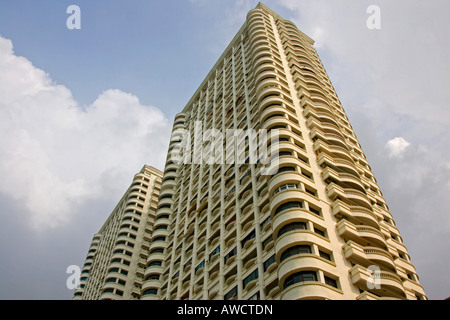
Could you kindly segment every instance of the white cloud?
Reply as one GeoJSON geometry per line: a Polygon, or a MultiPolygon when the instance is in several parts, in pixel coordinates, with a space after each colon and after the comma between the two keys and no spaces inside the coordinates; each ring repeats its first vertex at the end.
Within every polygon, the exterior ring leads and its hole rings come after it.
{"type": "Polygon", "coordinates": [[[398,137],[388,141],[385,146],[389,152],[389,157],[394,158],[401,158],[404,154],[406,150],[410,145],[410,143],[405,140],[405,139],[401,137],[398,137]]]}
{"type": "Polygon", "coordinates": [[[29,211],[29,216],[23,217],[37,230],[44,230],[61,226],[69,222],[76,212],[77,206],[89,199],[104,197],[115,197],[117,201],[134,174],[145,164],[150,164],[161,168],[164,162],[170,133],[170,124],[162,112],[154,107],[142,105],[136,96],[119,90],[106,90],[89,106],[83,112],[73,97],[69,89],[63,86],[53,83],[48,74],[32,65],[26,58],[16,56],[13,51],[13,46],[10,40],[0,37],[0,177],[0,191],[25,205],[29,211]],[[112,186],[108,176],[114,176],[118,179],[112,186]]]}

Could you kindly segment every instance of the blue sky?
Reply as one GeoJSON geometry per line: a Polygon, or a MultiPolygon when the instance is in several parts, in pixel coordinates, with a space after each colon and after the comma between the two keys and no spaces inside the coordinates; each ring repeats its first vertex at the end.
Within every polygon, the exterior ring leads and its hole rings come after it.
{"type": "MultiPolygon", "coordinates": [[[[3,0],[0,4],[0,156],[0,223],[2,267],[0,274],[0,299],[70,299],[73,293],[66,288],[66,268],[70,265],[82,265],[93,234],[99,229],[128,186],[133,176],[145,163],[161,168],[165,160],[172,119],[185,105],[245,20],[247,12],[258,4],[252,0],[85,1],[3,0]],[[68,30],[66,8],[73,3],[81,8],[81,30],[68,30]]],[[[317,41],[316,47],[370,163],[428,295],[434,300],[449,297],[450,280],[447,276],[450,259],[450,218],[448,214],[450,183],[450,110],[448,106],[450,75],[449,2],[445,0],[415,1],[376,1],[381,9],[381,30],[368,30],[366,8],[373,3],[365,0],[272,0],[263,2],[317,41]]]]}

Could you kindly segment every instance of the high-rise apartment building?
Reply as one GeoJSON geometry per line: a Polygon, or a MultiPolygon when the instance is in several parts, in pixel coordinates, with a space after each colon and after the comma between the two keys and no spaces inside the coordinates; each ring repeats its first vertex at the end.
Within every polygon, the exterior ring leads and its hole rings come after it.
{"type": "Polygon", "coordinates": [[[294,23],[284,19],[261,3],[248,13],[246,21],[181,113],[176,116],[155,217],[140,299],[283,299],[287,300],[300,299],[427,299],[399,232],[361,147],[313,45],[313,40],[298,30],[294,23]],[[234,139],[231,144],[224,142],[231,132],[277,132],[277,141],[268,143],[278,151],[267,154],[277,170],[267,171],[261,159],[251,162],[249,148],[235,148],[238,144],[251,145],[253,139],[249,134],[241,141],[234,139]]]}
{"type": "Polygon", "coordinates": [[[131,185],[97,234],[93,238],[81,274],[79,285],[74,294],[74,300],[96,300],[119,299],[128,300],[140,298],[143,279],[150,245],[149,238],[152,233],[156,209],[160,191],[162,172],[150,166],[145,165],[139,173],[135,175],[131,185]]]}

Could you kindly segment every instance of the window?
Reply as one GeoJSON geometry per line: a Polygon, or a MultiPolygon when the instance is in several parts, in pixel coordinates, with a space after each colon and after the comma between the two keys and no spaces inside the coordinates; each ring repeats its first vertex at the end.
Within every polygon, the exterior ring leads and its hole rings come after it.
{"type": "Polygon", "coordinates": [[[296,230],[307,230],[307,226],[305,222],[295,222],[282,227],[278,233],[278,237],[288,232],[296,230]]]}
{"type": "Polygon", "coordinates": [[[280,260],[280,262],[283,261],[292,256],[300,254],[310,254],[311,252],[311,247],[308,245],[299,245],[286,249],[282,254],[280,260]]]}
{"type": "Polygon", "coordinates": [[[275,264],[275,255],[272,255],[269,259],[265,261],[263,265],[264,267],[264,271],[268,271],[267,270],[271,264],[272,265],[274,262],[275,264]]]}
{"type": "Polygon", "coordinates": [[[305,191],[311,195],[313,196],[317,196],[317,192],[314,190],[307,188],[305,188],[305,191]]]}
{"type": "Polygon", "coordinates": [[[263,241],[262,244],[263,249],[265,249],[265,248],[269,242],[271,242],[273,240],[273,236],[271,235],[263,241]]]}
{"type": "Polygon", "coordinates": [[[260,225],[261,230],[264,229],[265,226],[270,223],[271,219],[270,215],[269,217],[264,220],[260,225]]]}
{"type": "Polygon", "coordinates": [[[205,267],[205,262],[204,260],[195,268],[195,272],[196,272],[201,269],[205,267]]]}
{"type": "Polygon", "coordinates": [[[331,286],[335,288],[338,288],[337,282],[336,280],[326,276],[324,276],[325,282],[326,284],[331,286]]]}
{"type": "Polygon", "coordinates": [[[317,276],[315,271],[304,271],[302,272],[296,273],[286,278],[286,279],[284,283],[284,290],[288,287],[297,283],[299,283],[307,281],[317,281],[317,276]]]}
{"type": "Polygon", "coordinates": [[[143,294],[144,295],[156,295],[157,293],[157,289],[148,289],[144,291],[143,294]]]}
{"type": "Polygon", "coordinates": [[[244,290],[245,288],[248,284],[249,283],[255,279],[259,278],[258,277],[258,269],[257,269],[254,271],[243,280],[243,286],[244,290]]]}
{"type": "Polygon", "coordinates": [[[211,252],[209,256],[209,260],[211,260],[214,255],[220,252],[220,246],[219,246],[211,252]]]}
{"type": "Polygon", "coordinates": [[[184,268],[188,268],[187,267],[192,264],[192,258],[191,258],[184,264],[184,268]]]}
{"type": "Polygon", "coordinates": [[[325,237],[325,232],[319,229],[315,228],[314,227],[314,232],[319,235],[323,237],[325,237]]]}
{"type": "Polygon", "coordinates": [[[330,254],[327,253],[322,251],[319,251],[319,253],[320,257],[321,257],[327,260],[331,261],[331,257],[330,254]]]}
{"type": "Polygon", "coordinates": [[[283,211],[294,208],[302,208],[303,206],[304,205],[300,202],[290,202],[283,204],[279,206],[276,210],[275,214],[277,214],[283,211]]]}
{"type": "Polygon", "coordinates": [[[298,187],[294,184],[287,184],[285,185],[284,185],[275,190],[275,194],[282,191],[289,189],[295,189],[298,187]]]}
{"type": "Polygon", "coordinates": [[[149,275],[144,279],[147,280],[159,280],[160,276],[161,275],[155,274],[151,274],[149,275]]]}
{"type": "Polygon", "coordinates": [[[157,266],[161,266],[162,264],[162,262],[160,261],[152,261],[154,262],[150,262],[148,265],[148,267],[157,266]]]}
{"type": "Polygon", "coordinates": [[[280,173],[287,172],[294,172],[297,170],[293,167],[283,167],[279,169],[272,177],[280,173]]]}
{"type": "Polygon", "coordinates": [[[248,234],[241,242],[241,246],[244,247],[246,243],[254,238],[255,238],[256,234],[255,230],[254,230],[248,234]]]}
{"type": "Polygon", "coordinates": [[[236,247],[228,253],[224,258],[224,263],[226,263],[229,259],[237,254],[237,247],[236,247]]]}
{"type": "Polygon", "coordinates": [[[260,293],[258,292],[256,293],[247,300],[260,300],[260,293]]]}
{"type": "Polygon", "coordinates": [[[319,216],[321,215],[320,210],[321,209],[317,209],[313,207],[310,205],[309,207],[309,211],[319,216]]]}
{"type": "Polygon", "coordinates": [[[237,286],[235,287],[231,290],[224,296],[224,300],[229,300],[236,296],[237,296],[237,286]]]}

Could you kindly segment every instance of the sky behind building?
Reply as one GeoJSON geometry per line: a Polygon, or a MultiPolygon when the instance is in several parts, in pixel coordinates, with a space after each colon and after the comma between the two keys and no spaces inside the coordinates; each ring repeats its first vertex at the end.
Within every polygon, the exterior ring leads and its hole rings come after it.
{"type": "MultiPolygon", "coordinates": [[[[2,217],[0,253],[4,262],[0,271],[0,299],[71,299],[73,292],[66,287],[68,265],[82,264],[91,240],[122,196],[135,174],[145,163],[163,169],[173,116],[181,111],[245,20],[245,15],[259,2],[254,0],[88,1],[56,1],[7,0],[0,3],[0,211],[2,217]],[[69,30],[66,25],[68,5],[77,4],[81,10],[81,30],[69,30]]],[[[450,218],[446,209],[450,204],[449,107],[450,49],[448,12],[450,5],[446,0],[416,1],[377,1],[381,14],[381,30],[367,29],[368,9],[372,1],[350,0],[269,0],[264,3],[316,41],[316,47],[372,168],[410,254],[429,299],[443,299],[449,296],[450,280],[446,274],[450,263],[450,218]]]]}

